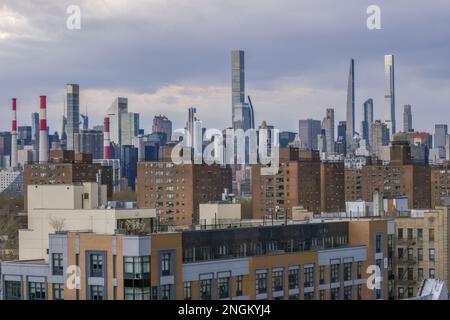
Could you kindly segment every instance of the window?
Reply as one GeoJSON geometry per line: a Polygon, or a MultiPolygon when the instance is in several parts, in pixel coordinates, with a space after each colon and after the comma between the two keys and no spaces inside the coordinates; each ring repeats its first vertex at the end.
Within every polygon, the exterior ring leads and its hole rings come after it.
{"type": "Polygon", "coordinates": [[[398,236],[398,240],[402,240],[403,238],[403,230],[402,228],[398,228],[397,234],[398,236]]]}
{"type": "Polygon", "coordinates": [[[408,298],[412,298],[413,297],[413,293],[414,289],[412,287],[408,287],[408,298]]]}
{"type": "Polygon", "coordinates": [[[104,298],[104,287],[102,286],[95,285],[91,285],[90,288],[90,296],[91,300],[103,300],[104,298]]]}
{"type": "Polygon", "coordinates": [[[429,251],[429,261],[435,261],[435,250],[434,248],[430,248],[429,251]]]}
{"type": "Polygon", "coordinates": [[[21,298],[21,282],[19,281],[5,281],[4,284],[5,296],[6,300],[20,300],[21,298]]]}
{"type": "Polygon", "coordinates": [[[360,261],[358,262],[357,263],[357,278],[360,279],[362,278],[362,262],[360,261]]]}
{"type": "Polygon", "coordinates": [[[133,257],[127,256],[122,259],[124,259],[124,279],[138,279],[149,278],[150,272],[150,256],[137,256],[133,257]]]}
{"type": "Polygon", "coordinates": [[[46,300],[46,289],[47,285],[46,283],[36,282],[28,282],[28,296],[29,300],[46,300]]]}
{"type": "Polygon", "coordinates": [[[163,253],[161,256],[161,272],[162,276],[166,276],[170,275],[170,264],[171,254],[169,253],[163,253]]]}
{"type": "Polygon", "coordinates": [[[414,269],[412,268],[408,268],[407,271],[407,279],[410,281],[414,280],[414,269]]]}
{"type": "Polygon", "coordinates": [[[53,283],[53,300],[64,300],[64,284],[53,283]]]}
{"type": "Polygon", "coordinates": [[[398,258],[401,259],[403,258],[404,248],[398,248],[398,258]]]}
{"type": "Polygon", "coordinates": [[[361,284],[357,286],[357,300],[361,300],[362,298],[362,286],[361,284]]]}
{"type": "Polygon", "coordinates": [[[170,284],[166,284],[161,286],[161,299],[164,300],[170,300],[171,298],[171,286],[170,284]]]}
{"type": "Polygon", "coordinates": [[[419,228],[421,229],[417,229],[417,239],[418,241],[422,241],[423,239],[423,229],[419,228]]]}
{"type": "Polygon", "coordinates": [[[319,293],[319,299],[322,300],[326,300],[326,295],[325,297],[326,291],[327,290],[320,290],[319,293]]]}
{"type": "Polygon", "coordinates": [[[434,241],[435,237],[434,229],[429,229],[429,241],[434,241]]]}
{"type": "Polygon", "coordinates": [[[351,300],[352,298],[352,286],[348,286],[344,287],[344,300],[351,300]]]}
{"type": "Polygon", "coordinates": [[[236,296],[242,296],[243,294],[243,276],[241,275],[236,277],[236,296]]]}
{"type": "Polygon", "coordinates": [[[403,278],[404,270],[403,268],[398,268],[398,274],[397,272],[398,276],[398,279],[401,280],[403,278]]]}
{"type": "Polygon", "coordinates": [[[413,230],[412,228],[408,228],[407,231],[407,238],[409,241],[413,240],[413,230]]]}
{"type": "Polygon", "coordinates": [[[103,277],[103,255],[101,254],[91,254],[90,257],[91,277],[103,277]]]}
{"type": "Polygon", "coordinates": [[[331,267],[331,283],[339,282],[340,281],[339,276],[339,272],[340,264],[332,264],[331,267]]]}
{"type": "Polygon", "coordinates": [[[304,300],[313,300],[314,298],[314,292],[307,292],[309,293],[304,293],[304,300]]]}
{"type": "Polygon", "coordinates": [[[332,288],[331,291],[331,300],[339,300],[339,288],[332,288]]]}
{"type": "Polygon", "coordinates": [[[295,289],[299,288],[299,269],[291,269],[290,271],[289,269],[288,280],[288,288],[291,289],[295,289]]]}
{"type": "Polygon", "coordinates": [[[417,251],[417,260],[419,261],[423,261],[423,248],[418,248],[417,251]]]}
{"type": "Polygon", "coordinates": [[[309,287],[313,287],[314,285],[314,273],[313,273],[314,268],[312,267],[308,267],[304,269],[304,286],[305,288],[309,287]]]}
{"type": "Polygon", "coordinates": [[[403,287],[399,287],[398,290],[398,299],[403,299],[404,297],[404,289],[403,287]]]}
{"type": "Polygon", "coordinates": [[[424,277],[423,268],[418,268],[418,278],[419,282],[421,279],[422,281],[424,277]]]}
{"type": "Polygon", "coordinates": [[[256,294],[263,294],[267,292],[267,273],[265,272],[261,272],[263,273],[257,273],[256,276],[256,294]]]}
{"type": "Polygon", "coordinates": [[[230,297],[230,288],[229,284],[230,280],[229,277],[220,277],[222,278],[218,278],[217,283],[218,283],[218,287],[219,299],[225,299],[230,297]]]}
{"type": "Polygon", "coordinates": [[[283,270],[279,270],[277,271],[273,271],[272,274],[272,292],[281,291],[283,290],[283,270]]]}
{"type": "Polygon", "coordinates": [[[376,237],[376,253],[378,253],[382,252],[382,236],[381,234],[377,234],[376,237]]]}
{"type": "MultiPolygon", "coordinates": [[[[125,300],[150,300],[150,287],[126,287],[125,286],[124,291],[125,300]]],[[[155,297],[156,301],[157,297],[155,297]]]]}
{"type": "Polygon", "coordinates": [[[204,300],[211,300],[211,287],[212,281],[211,279],[207,279],[205,280],[201,280],[200,285],[200,291],[201,299],[204,300]]]}
{"type": "Polygon", "coordinates": [[[61,253],[53,253],[52,256],[52,269],[53,275],[63,275],[63,254],[61,253]]]}
{"type": "Polygon", "coordinates": [[[344,281],[347,281],[352,280],[352,263],[350,262],[344,264],[344,281]]]}
{"type": "Polygon", "coordinates": [[[430,268],[429,271],[429,278],[434,279],[435,277],[435,270],[434,268],[430,268]]]}
{"type": "Polygon", "coordinates": [[[320,266],[319,269],[319,284],[324,284],[325,282],[325,266],[320,266]]]}
{"type": "Polygon", "coordinates": [[[411,248],[408,248],[408,260],[413,260],[413,248],[409,247],[411,248]]]}
{"type": "Polygon", "coordinates": [[[191,282],[184,282],[184,299],[187,300],[191,300],[192,296],[192,289],[191,282]]]}

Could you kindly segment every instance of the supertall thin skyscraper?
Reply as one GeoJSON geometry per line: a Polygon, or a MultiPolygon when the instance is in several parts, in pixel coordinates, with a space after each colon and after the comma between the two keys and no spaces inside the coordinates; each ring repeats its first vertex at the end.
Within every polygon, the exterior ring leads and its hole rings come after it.
{"type": "Polygon", "coordinates": [[[347,98],[346,117],[346,133],[347,151],[352,147],[352,143],[355,131],[355,95],[354,72],[354,60],[353,57],[350,61],[349,75],[348,80],[347,98]]]}
{"type": "Polygon", "coordinates": [[[326,150],[329,153],[333,153],[335,149],[335,126],[334,113],[334,109],[330,108],[326,110],[326,115],[322,123],[322,129],[325,130],[326,150]]]}
{"type": "Polygon", "coordinates": [[[393,135],[396,131],[395,106],[395,84],[394,61],[394,55],[385,55],[385,79],[386,83],[385,104],[385,122],[390,132],[390,135],[393,135]]]}
{"type": "Polygon", "coordinates": [[[242,129],[245,131],[251,128],[254,128],[254,116],[253,107],[251,103],[247,103],[245,97],[245,73],[244,50],[234,50],[232,53],[232,121],[234,129],[242,129]]]}
{"type": "Polygon", "coordinates": [[[74,134],[79,133],[79,124],[80,120],[79,109],[79,84],[67,84],[66,88],[67,114],[67,125],[66,129],[67,137],[67,150],[74,150],[74,134]]]}
{"type": "Polygon", "coordinates": [[[361,132],[363,139],[365,139],[368,144],[371,144],[371,132],[372,128],[371,124],[373,123],[373,99],[369,98],[371,99],[366,100],[363,105],[363,120],[361,124],[361,132]]]}

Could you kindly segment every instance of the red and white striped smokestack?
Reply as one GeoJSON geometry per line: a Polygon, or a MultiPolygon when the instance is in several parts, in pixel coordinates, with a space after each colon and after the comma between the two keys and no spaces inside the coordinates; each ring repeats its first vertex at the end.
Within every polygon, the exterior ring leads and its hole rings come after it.
{"type": "Polygon", "coordinates": [[[49,154],[48,145],[47,123],[46,104],[46,96],[41,96],[40,99],[40,120],[39,124],[40,128],[39,139],[39,162],[42,163],[47,163],[48,161],[48,152],[49,154]]]}
{"type": "Polygon", "coordinates": [[[110,159],[111,157],[110,138],[110,121],[109,117],[105,117],[104,120],[104,154],[103,158],[106,159],[110,159]]]}
{"type": "Polygon", "coordinates": [[[17,141],[17,104],[16,98],[12,98],[12,117],[11,144],[11,163],[10,163],[12,168],[17,168],[18,164],[18,160],[17,141]]]}

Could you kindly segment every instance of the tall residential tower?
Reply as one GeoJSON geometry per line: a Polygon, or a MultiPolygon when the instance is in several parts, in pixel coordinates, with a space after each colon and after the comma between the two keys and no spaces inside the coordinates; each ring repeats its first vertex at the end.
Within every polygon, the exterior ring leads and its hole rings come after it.
{"type": "Polygon", "coordinates": [[[347,150],[351,149],[353,144],[352,143],[355,132],[355,95],[354,72],[354,60],[353,57],[350,61],[349,73],[348,82],[347,96],[346,117],[346,134],[347,150]]]}
{"type": "Polygon", "coordinates": [[[385,107],[385,122],[390,132],[391,137],[396,131],[395,108],[395,88],[394,59],[394,55],[385,55],[385,79],[386,83],[385,102],[386,106],[385,107]]]}

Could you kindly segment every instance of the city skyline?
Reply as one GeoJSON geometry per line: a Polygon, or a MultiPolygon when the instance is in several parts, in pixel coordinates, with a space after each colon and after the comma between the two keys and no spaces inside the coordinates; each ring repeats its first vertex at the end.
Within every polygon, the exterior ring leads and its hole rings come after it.
{"type": "MultiPolygon", "coordinates": [[[[6,1],[0,12],[6,18],[0,41],[3,45],[1,68],[6,71],[1,75],[4,85],[0,90],[1,103],[7,108],[10,98],[17,97],[21,107],[18,111],[18,126],[29,124],[30,113],[34,111],[40,95],[47,95],[51,132],[59,130],[64,103],[63,98],[66,83],[80,83],[80,105],[88,106],[91,124],[101,124],[105,111],[115,98],[121,96],[128,97],[131,111],[141,113],[142,127],[149,131],[154,114],[166,114],[174,123],[174,128],[183,127],[186,109],[195,105],[206,127],[224,127],[231,126],[230,66],[229,55],[231,50],[240,49],[246,51],[246,91],[252,96],[257,126],[263,120],[283,130],[296,131],[298,120],[307,118],[322,119],[326,108],[334,108],[336,121],[345,120],[347,73],[349,56],[355,58],[355,83],[356,132],[362,118],[361,105],[369,98],[374,99],[374,119],[384,119],[384,87],[383,56],[390,53],[396,55],[396,106],[414,105],[415,130],[433,132],[439,110],[444,110],[448,95],[444,90],[448,81],[444,75],[447,65],[440,60],[442,52],[446,52],[443,45],[425,52],[427,59],[422,59],[423,49],[414,42],[408,41],[400,45],[393,42],[394,33],[406,17],[393,18],[403,7],[383,1],[380,4],[383,22],[381,30],[368,30],[365,25],[367,5],[361,4],[352,9],[340,9],[336,17],[318,17],[318,21],[327,25],[337,22],[337,27],[353,39],[363,36],[363,44],[349,46],[327,53],[324,49],[326,37],[306,48],[294,42],[277,40],[277,35],[285,33],[300,40],[322,34],[325,29],[306,19],[299,24],[315,27],[308,33],[298,26],[291,15],[287,14],[285,23],[269,32],[264,39],[253,40],[251,30],[247,31],[248,25],[241,17],[251,9],[252,2],[240,5],[242,10],[235,18],[246,31],[234,40],[224,38],[216,49],[205,49],[206,43],[195,35],[199,28],[191,25],[192,37],[199,46],[190,45],[170,32],[160,32],[157,37],[172,35],[168,40],[169,44],[160,49],[164,52],[173,52],[169,57],[154,54],[159,49],[128,38],[127,43],[137,57],[130,61],[131,52],[126,59],[114,54],[103,62],[108,53],[104,49],[114,47],[104,27],[114,18],[120,18],[124,3],[113,1],[110,8],[99,8],[98,4],[79,3],[83,11],[83,24],[80,31],[65,30],[64,21],[66,17],[63,5],[48,1],[48,21],[35,20],[29,8],[33,7],[6,1]],[[92,44],[93,24],[105,33],[100,42],[102,48],[94,55],[80,54],[87,44],[92,44]],[[28,68],[28,51],[34,52],[41,65],[28,68]],[[58,69],[60,62],[74,59],[81,64],[73,63],[62,73],[58,69]],[[71,53],[67,49],[53,50],[58,46],[64,45],[68,41],[76,41],[71,53]],[[277,51],[260,41],[265,39],[276,42],[279,47],[277,51]],[[141,52],[149,52],[152,62],[142,56],[141,52]],[[175,52],[183,46],[187,50],[184,54],[175,52]],[[49,30],[61,25],[60,33],[49,30]],[[37,29],[26,37],[28,28],[37,29]],[[41,52],[46,45],[48,57],[41,52]],[[14,27],[7,21],[18,21],[14,27]],[[21,46],[31,49],[22,52],[21,46]],[[196,70],[189,66],[195,62],[196,70]],[[281,109],[287,112],[272,112],[281,109]]],[[[419,6],[410,9],[410,16],[418,16],[420,11],[434,14],[436,22],[444,22],[438,10],[419,6]]],[[[122,33],[124,37],[133,31],[127,18],[108,28],[122,33]]],[[[327,12],[322,5],[320,9],[310,2],[306,1],[301,4],[308,13],[327,12]]],[[[235,26],[228,31],[224,30],[222,19],[217,20],[218,31],[227,36],[232,34],[235,26]]],[[[198,15],[204,17],[219,4],[208,4],[198,15]]],[[[136,33],[149,36],[153,35],[145,23],[136,33]]],[[[156,26],[164,26],[173,17],[155,19],[156,26]]],[[[417,26],[399,30],[412,37],[417,26]]],[[[10,119],[0,119],[0,127],[6,132],[10,119]]],[[[263,17],[259,10],[252,15],[258,25],[263,17]]],[[[402,119],[402,108],[396,107],[396,119],[402,119]]],[[[423,39],[436,30],[422,30],[423,39]]],[[[164,10],[156,4],[142,4],[142,9],[152,6],[164,10]]],[[[284,1],[284,8],[292,7],[294,2],[284,1]]],[[[135,3],[127,11],[141,7],[135,3]]],[[[271,9],[269,4],[260,4],[265,9],[271,9]]],[[[209,16],[207,23],[216,25],[209,16]]],[[[197,7],[186,4],[191,11],[197,7]]],[[[144,17],[130,15],[141,21],[144,17]]],[[[232,10],[227,4],[222,10],[232,10]]]]}

